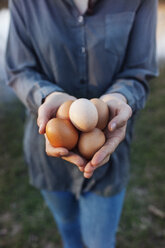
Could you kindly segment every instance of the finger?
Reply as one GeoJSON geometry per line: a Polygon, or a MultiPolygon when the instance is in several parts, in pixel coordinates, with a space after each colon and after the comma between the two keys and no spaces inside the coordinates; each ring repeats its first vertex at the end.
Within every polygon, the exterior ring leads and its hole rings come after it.
{"type": "Polygon", "coordinates": [[[126,125],[128,120],[131,116],[132,115],[132,111],[131,107],[127,104],[123,104],[118,112],[118,114],[109,122],[108,127],[109,131],[111,131],[111,132],[118,128],[122,127],[126,125]]]}
{"type": "Polygon", "coordinates": [[[46,147],[45,149],[48,156],[59,157],[63,156],[68,154],[69,152],[66,148],[60,147],[56,148],[51,145],[46,135],[45,134],[46,143],[46,147]]]}
{"type": "Polygon", "coordinates": [[[97,164],[97,166],[93,166],[92,162],[91,161],[89,162],[88,163],[85,167],[84,170],[84,172],[89,173],[94,172],[95,169],[99,167],[100,167],[108,162],[110,158],[110,155],[107,155],[102,161],[101,163],[97,164]]]}
{"type": "Polygon", "coordinates": [[[52,112],[52,108],[50,108],[50,106],[45,103],[46,104],[43,104],[39,107],[38,112],[38,113],[37,123],[39,127],[39,132],[40,134],[44,134],[45,132],[46,125],[48,121],[52,118],[53,114],[55,116],[56,110],[56,108],[53,108],[53,113],[52,112]]]}
{"type": "Polygon", "coordinates": [[[115,150],[119,144],[121,140],[120,139],[119,137],[113,137],[110,139],[108,139],[104,146],[97,152],[96,153],[92,159],[92,161],[91,162],[94,167],[98,167],[99,165],[99,164],[103,163],[103,162],[106,158],[107,156],[112,154],[115,150]]]}
{"type": "Polygon", "coordinates": [[[108,156],[106,157],[105,158],[98,166],[99,167],[105,164],[109,161],[110,157],[110,155],[106,155],[108,156]]]}
{"type": "Polygon", "coordinates": [[[81,172],[84,172],[84,167],[78,167],[81,172]]]}
{"type": "Polygon", "coordinates": [[[45,132],[45,128],[50,116],[49,115],[49,111],[47,111],[47,109],[46,104],[42,104],[39,108],[38,110],[38,114],[37,123],[39,127],[39,132],[40,134],[44,134],[45,132]]]}
{"type": "Polygon", "coordinates": [[[95,169],[96,168],[92,166],[91,161],[87,163],[84,169],[85,174],[86,173],[90,173],[94,171],[95,169]]]}
{"type": "Polygon", "coordinates": [[[48,156],[59,157],[65,156],[68,155],[69,151],[65,148],[61,147],[57,148],[51,147],[53,146],[49,146],[47,147],[46,148],[46,153],[48,156]]]}
{"type": "Polygon", "coordinates": [[[79,167],[80,170],[83,171],[85,166],[87,162],[86,160],[79,155],[73,152],[69,152],[66,156],[62,156],[62,160],[63,159],[74,164],[79,167]]]}
{"type": "Polygon", "coordinates": [[[88,179],[90,179],[92,177],[93,173],[94,172],[86,173],[88,172],[84,172],[84,177],[88,179]]]}
{"type": "Polygon", "coordinates": [[[90,178],[91,178],[93,174],[95,169],[103,165],[109,161],[110,157],[110,155],[109,155],[102,161],[103,162],[99,164],[98,167],[94,167],[90,161],[85,167],[84,170],[84,177],[89,179],[90,178]]]}
{"type": "Polygon", "coordinates": [[[66,156],[68,154],[68,150],[65,148],[61,147],[55,148],[51,146],[47,147],[46,148],[46,153],[48,156],[59,157],[66,156]]]}
{"type": "Polygon", "coordinates": [[[85,167],[84,170],[84,177],[89,179],[90,178],[91,178],[94,172],[94,170],[99,167],[100,167],[108,162],[110,158],[110,155],[108,155],[100,164],[99,163],[97,167],[96,166],[94,167],[90,161],[85,167]]]}

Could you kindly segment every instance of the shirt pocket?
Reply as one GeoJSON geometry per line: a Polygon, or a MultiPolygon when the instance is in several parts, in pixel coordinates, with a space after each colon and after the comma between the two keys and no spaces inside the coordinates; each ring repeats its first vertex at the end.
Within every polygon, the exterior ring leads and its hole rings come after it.
{"type": "Polygon", "coordinates": [[[114,54],[119,56],[124,55],[126,50],[130,32],[133,24],[135,13],[133,12],[121,12],[123,13],[111,14],[106,15],[105,20],[105,49],[114,54]]]}

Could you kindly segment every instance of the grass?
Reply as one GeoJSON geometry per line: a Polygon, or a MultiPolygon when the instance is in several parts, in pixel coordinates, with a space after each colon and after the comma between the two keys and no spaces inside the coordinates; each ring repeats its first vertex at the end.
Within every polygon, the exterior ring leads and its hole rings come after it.
{"type": "MultiPolygon", "coordinates": [[[[153,248],[157,247],[161,248],[165,248],[165,226],[164,219],[153,215],[148,208],[151,204],[165,212],[165,197],[164,163],[165,140],[165,128],[164,130],[165,117],[164,113],[165,99],[164,95],[165,91],[164,81],[165,75],[165,70],[162,69],[160,77],[151,83],[151,91],[146,108],[141,113],[137,121],[131,155],[131,159],[132,163],[130,181],[127,192],[123,213],[117,238],[118,241],[117,248],[153,248]]],[[[52,247],[61,248],[61,241],[52,217],[44,203],[38,191],[29,185],[27,169],[22,156],[22,143],[24,116],[24,107],[17,101],[14,102],[5,104],[0,104],[0,128],[1,132],[0,145],[0,247],[5,248],[54,248],[52,247]]]]}
{"type": "MultiPolygon", "coordinates": [[[[164,129],[165,117],[164,113],[165,99],[165,88],[164,84],[165,72],[165,68],[161,70],[160,77],[151,83],[151,93],[146,107],[141,113],[137,121],[131,155],[131,159],[132,163],[130,181],[128,188],[119,230],[117,237],[117,248],[157,248],[165,248],[165,220],[151,214],[148,209],[149,205],[154,205],[159,209],[165,211],[165,185],[164,174],[165,128],[164,129]]],[[[6,104],[0,104],[0,128],[1,132],[0,139],[0,248],[62,248],[59,235],[54,222],[38,191],[29,185],[27,168],[24,162],[22,154],[22,144],[24,113],[24,107],[17,101],[6,104]]],[[[7,0],[0,0],[0,8],[7,7],[7,0]]]]}
{"type": "Polygon", "coordinates": [[[22,140],[23,130],[24,110],[22,105],[17,100],[11,104],[0,105],[0,127],[1,131],[0,148],[0,221],[0,247],[6,248],[10,247],[18,248],[22,247],[27,248],[34,248],[38,247],[42,248],[51,247],[51,242],[56,244],[56,247],[60,247],[60,240],[53,220],[38,191],[36,190],[28,184],[27,169],[22,156],[22,140]]]}
{"type": "Polygon", "coordinates": [[[131,156],[132,165],[131,170],[131,176],[124,208],[120,230],[118,236],[119,241],[117,246],[122,248],[137,247],[146,248],[148,247],[153,248],[157,247],[161,248],[165,247],[165,226],[164,219],[159,218],[151,214],[148,209],[149,205],[153,205],[159,209],[165,210],[165,198],[164,200],[165,192],[164,167],[165,135],[165,128],[164,130],[165,117],[164,113],[165,99],[164,95],[165,91],[164,80],[165,74],[165,70],[162,69],[159,78],[155,80],[151,83],[151,93],[146,108],[142,111],[136,124],[136,127],[131,156]]]}

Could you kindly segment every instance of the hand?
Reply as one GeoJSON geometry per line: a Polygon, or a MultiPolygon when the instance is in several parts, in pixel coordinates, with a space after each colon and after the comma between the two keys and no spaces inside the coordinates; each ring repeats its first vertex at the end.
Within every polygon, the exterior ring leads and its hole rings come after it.
{"type": "Polygon", "coordinates": [[[40,134],[44,134],[45,132],[46,125],[48,121],[52,118],[56,116],[56,113],[60,105],[66,101],[71,100],[75,100],[76,98],[68,94],[60,92],[54,92],[47,96],[43,104],[39,107],[38,112],[38,116],[37,123],[39,127],[39,132],[40,134]]]}
{"type": "Polygon", "coordinates": [[[110,156],[115,150],[121,142],[125,137],[126,130],[127,124],[128,119],[132,116],[132,111],[131,107],[127,104],[126,98],[122,95],[117,93],[113,93],[113,94],[102,95],[101,99],[108,104],[110,112],[110,121],[105,131],[106,141],[104,145],[100,150],[96,152],[91,161],[88,162],[84,169],[84,177],[89,178],[92,176],[95,169],[105,164],[110,158],[110,156]]]}
{"type": "Polygon", "coordinates": [[[79,155],[77,151],[71,152],[67,150],[68,149],[62,147],[56,148],[51,145],[46,135],[45,133],[46,147],[45,149],[48,156],[59,157],[60,157],[65,160],[74,164],[78,167],[81,172],[85,171],[84,170],[84,168],[87,163],[87,162],[84,158],[79,155]]]}
{"type": "MultiPolygon", "coordinates": [[[[71,100],[75,100],[76,98],[65,93],[57,92],[55,92],[47,96],[43,104],[39,107],[38,112],[38,116],[37,123],[39,127],[39,133],[44,135],[47,122],[52,118],[56,116],[56,113],[59,106],[66,101],[71,100]]],[[[79,155],[78,153],[70,152],[65,148],[62,147],[58,148],[53,147],[49,142],[45,133],[45,143],[46,147],[45,149],[48,156],[59,157],[63,158],[63,159],[68,161],[77,165],[81,172],[82,170],[83,172],[84,167],[86,164],[86,160],[80,156],[79,155]]]]}

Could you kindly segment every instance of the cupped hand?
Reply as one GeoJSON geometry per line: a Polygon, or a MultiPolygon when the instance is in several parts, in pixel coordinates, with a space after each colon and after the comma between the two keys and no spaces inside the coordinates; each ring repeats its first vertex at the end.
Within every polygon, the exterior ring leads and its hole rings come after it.
{"type": "Polygon", "coordinates": [[[47,96],[43,104],[39,107],[38,112],[38,116],[37,123],[39,127],[39,133],[41,134],[45,134],[45,150],[48,156],[59,157],[72,163],[76,165],[77,165],[81,172],[82,171],[83,171],[87,161],[83,158],[76,152],[71,152],[65,148],[62,147],[56,148],[51,145],[45,133],[45,130],[47,122],[52,118],[56,116],[57,109],[58,109],[60,105],[66,101],[71,100],[75,100],[76,98],[65,93],[59,92],[54,92],[47,96]]]}
{"type": "Polygon", "coordinates": [[[110,159],[110,155],[113,153],[120,143],[124,140],[126,132],[127,122],[132,115],[132,111],[131,107],[127,104],[126,98],[122,95],[118,93],[115,93],[111,94],[104,95],[100,98],[105,102],[106,102],[109,107],[110,116],[110,120],[107,127],[105,131],[106,141],[104,145],[100,150],[96,152],[92,159],[86,165],[84,169],[84,177],[89,178],[93,175],[94,171],[94,170],[103,165],[110,159]]]}
{"type": "Polygon", "coordinates": [[[60,92],[54,92],[47,96],[43,104],[39,107],[38,112],[37,125],[38,123],[39,128],[39,132],[40,134],[44,134],[45,132],[46,125],[48,121],[52,118],[56,116],[56,113],[60,105],[66,101],[70,100],[74,100],[76,99],[75,97],[70,95],[66,93],[60,92]]]}
{"type": "Polygon", "coordinates": [[[85,171],[84,170],[84,168],[87,163],[87,162],[83,157],[79,155],[77,151],[69,151],[68,149],[61,147],[56,148],[51,145],[45,133],[45,139],[46,141],[45,146],[45,150],[48,156],[59,157],[60,157],[65,160],[74,164],[78,167],[81,172],[85,171]]]}

